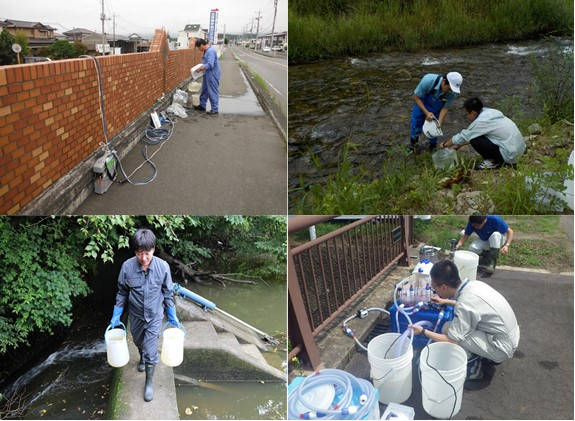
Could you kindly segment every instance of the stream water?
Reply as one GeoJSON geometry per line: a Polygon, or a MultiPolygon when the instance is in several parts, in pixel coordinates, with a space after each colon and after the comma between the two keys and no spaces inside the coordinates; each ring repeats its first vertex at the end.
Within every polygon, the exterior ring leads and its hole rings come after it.
{"type": "MultiPolygon", "coordinates": [[[[316,184],[335,172],[345,144],[350,140],[356,147],[349,150],[349,159],[354,163],[360,164],[375,177],[390,169],[398,157],[391,147],[408,143],[411,112],[413,105],[412,93],[423,75],[430,73],[444,74],[451,71],[459,71],[463,77],[461,92],[443,125],[444,138],[448,138],[469,125],[461,106],[466,99],[473,96],[481,97],[487,107],[498,108],[505,112],[506,105],[517,106],[526,117],[534,115],[539,107],[530,97],[528,89],[532,81],[531,60],[542,59],[549,45],[543,40],[501,44],[488,44],[474,47],[418,52],[398,52],[359,57],[350,57],[308,65],[289,67],[289,123],[288,176],[290,209],[298,200],[301,186],[316,184]]],[[[573,39],[556,39],[550,42],[564,49],[573,49],[573,39]]]]}
{"type": "MultiPolygon", "coordinates": [[[[101,276],[104,280],[100,285],[101,292],[98,300],[86,300],[75,312],[74,321],[61,345],[32,366],[10,384],[5,384],[1,392],[8,396],[16,393],[22,397],[19,413],[12,413],[6,417],[22,419],[104,419],[113,370],[107,363],[104,339],[104,332],[110,318],[116,290],[115,281],[119,269],[108,268],[101,276]]],[[[284,384],[232,383],[208,384],[204,387],[177,387],[178,405],[182,419],[278,419],[277,413],[285,414],[287,392],[284,384]]],[[[202,285],[196,292],[215,302],[219,308],[272,335],[278,332],[287,332],[287,286],[285,280],[276,280],[268,284],[250,285],[231,285],[226,288],[202,285]]],[[[286,362],[287,351],[265,353],[269,363],[282,370],[286,362]]]]}

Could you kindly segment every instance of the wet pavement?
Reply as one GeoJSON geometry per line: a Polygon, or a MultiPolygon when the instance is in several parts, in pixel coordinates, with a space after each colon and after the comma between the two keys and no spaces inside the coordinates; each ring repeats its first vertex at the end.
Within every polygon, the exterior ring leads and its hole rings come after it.
{"type": "MultiPolygon", "coordinates": [[[[92,194],[72,213],[77,214],[252,214],[286,214],[287,195],[286,176],[287,168],[285,143],[272,118],[264,111],[232,53],[226,50],[221,57],[222,78],[220,82],[220,113],[214,117],[195,110],[188,111],[188,118],[176,118],[172,137],[156,146],[146,146],[147,153],[158,170],[154,181],[144,185],[114,184],[103,195],[92,194]]],[[[144,142],[139,142],[122,160],[122,167],[133,182],[140,182],[150,179],[154,173],[151,166],[143,162],[144,142]],[[133,173],[142,163],[144,167],[133,173]]]]}

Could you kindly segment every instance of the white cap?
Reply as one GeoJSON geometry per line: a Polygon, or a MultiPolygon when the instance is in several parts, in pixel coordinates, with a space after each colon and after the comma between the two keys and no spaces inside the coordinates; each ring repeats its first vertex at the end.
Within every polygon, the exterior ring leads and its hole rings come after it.
{"type": "Polygon", "coordinates": [[[447,80],[453,92],[460,93],[460,88],[463,81],[463,79],[460,73],[456,72],[451,72],[447,74],[447,80]]]}

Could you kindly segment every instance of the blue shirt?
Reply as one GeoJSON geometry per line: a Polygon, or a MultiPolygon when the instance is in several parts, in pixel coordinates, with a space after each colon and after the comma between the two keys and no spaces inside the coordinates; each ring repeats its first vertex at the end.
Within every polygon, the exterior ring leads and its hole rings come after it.
{"type": "Polygon", "coordinates": [[[205,67],[206,74],[219,80],[221,76],[221,74],[219,62],[216,49],[211,45],[204,53],[202,59],[202,63],[205,67]]]}
{"type": "Polygon", "coordinates": [[[438,74],[428,74],[423,77],[414,91],[415,95],[422,99],[428,94],[432,95],[435,99],[442,99],[445,107],[451,107],[457,95],[455,92],[452,92],[445,94],[441,91],[441,85],[444,78],[442,75],[436,84],[435,81],[437,80],[438,74]]]}
{"type": "Polygon", "coordinates": [[[485,224],[481,229],[477,229],[470,224],[472,223],[468,223],[465,231],[465,235],[470,236],[474,232],[476,232],[480,239],[484,241],[488,241],[490,236],[497,231],[504,235],[508,229],[508,225],[504,222],[502,218],[496,215],[487,215],[487,220],[485,224]]]}
{"type": "Polygon", "coordinates": [[[162,318],[164,314],[164,308],[174,307],[173,294],[173,285],[169,266],[167,262],[155,256],[152,259],[148,268],[147,272],[144,272],[135,255],[123,263],[118,279],[118,292],[116,298],[116,306],[124,308],[128,301],[130,305],[130,314],[142,320],[151,321],[157,318],[162,318]]]}

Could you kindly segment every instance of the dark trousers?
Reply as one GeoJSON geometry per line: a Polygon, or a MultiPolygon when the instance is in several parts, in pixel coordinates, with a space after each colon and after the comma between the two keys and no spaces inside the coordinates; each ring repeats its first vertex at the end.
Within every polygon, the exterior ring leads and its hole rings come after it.
{"type": "Polygon", "coordinates": [[[501,154],[499,147],[490,140],[485,136],[480,136],[471,140],[470,143],[477,153],[478,153],[482,156],[484,160],[487,159],[491,160],[498,164],[506,164],[501,154]]]}
{"type": "Polygon", "coordinates": [[[130,317],[130,329],[134,343],[143,353],[144,361],[146,363],[157,365],[160,361],[158,346],[162,325],[163,318],[158,318],[148,322],[145,321],[136,317],[130,317]]]}

